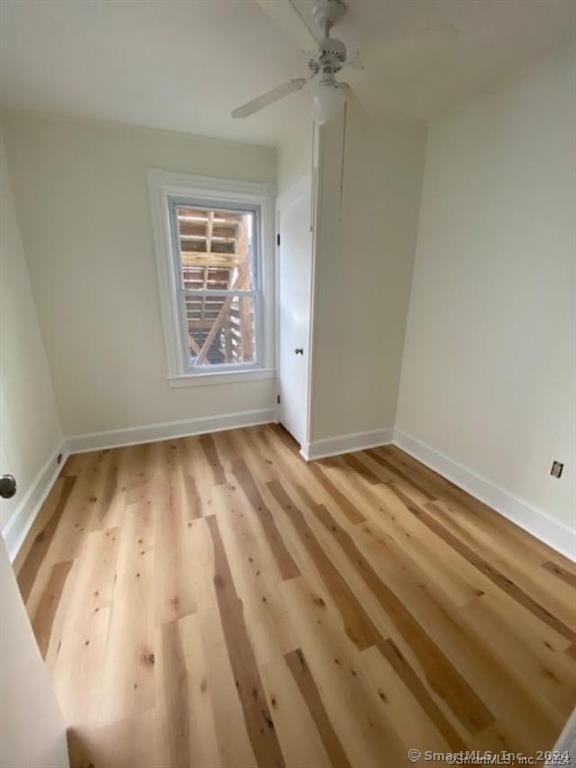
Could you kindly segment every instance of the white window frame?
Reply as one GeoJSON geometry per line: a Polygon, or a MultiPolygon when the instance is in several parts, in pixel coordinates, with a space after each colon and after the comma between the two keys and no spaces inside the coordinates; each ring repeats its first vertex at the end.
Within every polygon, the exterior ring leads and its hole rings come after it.
{"type": "Polygon", "coordinates": [[[275,189],[273,184],[229,180],[149,169],[147,173],[150,198],[167,369],[166,377],[171,386],[182,386],[275,378],[275,348],[274,201],[275,189]],[[256,336],[258,361],[252,364],[226,365],[203,369],[188,367],[187,346],[184,342],[179,287],[179,261],[173,245],[173,232],[171,224],[171,210],[175,200],[192,206],[237,207],[255,211],[258,222],[255,249],[257,264],[255,268],[262,303],[257,313],[256,336]]]}

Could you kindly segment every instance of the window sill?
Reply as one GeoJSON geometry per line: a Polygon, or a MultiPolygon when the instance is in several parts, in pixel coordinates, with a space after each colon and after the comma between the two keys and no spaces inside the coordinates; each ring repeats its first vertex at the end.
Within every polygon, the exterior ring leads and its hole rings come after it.
{"type": "Polygon", "coordinates": [[[273,369],[251,369],[249,370],[240,370],[224,371],[205,373],[194,373],[176,376],[168,376],[167,380],[170,387],[174,388],[241,383],[251,381],[276,379],[276,371],[273,369]]]}

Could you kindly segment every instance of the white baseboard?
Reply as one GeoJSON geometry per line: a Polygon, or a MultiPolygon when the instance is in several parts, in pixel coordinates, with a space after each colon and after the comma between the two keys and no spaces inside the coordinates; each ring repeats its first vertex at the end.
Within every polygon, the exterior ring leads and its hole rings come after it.
{"type": "Polygon", "coordinates": [[[274,408],[233,413],[229,414],[156,424],[95,433],[75,435],[68,438],[67,443],[68,451],[72,454],[165,440],[262,424],[276,422],[276,412],[274,408]]]}
{"type": "Polygon", "coordinates": [[[384,428],[365,432],[342,435],[332,438],[323,439],[303,444],[300,452],[304,459],[308,461],[347,453],[371,448],[391,443],[393,436],[393,428],[384,428]]]}
{"type": "Polygon", "coordinates": [[[393,443],[404,451],[498,512],[503,516],[571,560],[576,562],[576,531],[549,516],[544,512],[531,506],[473,471],[407,434],[395,428],[393,443]]]}
{"type": "Polygon", "coordinates": [[[42,467],[15,509],[2,531],[10,561],[14,561],[23,543],[55,481],[68,455],[66,440],[56,450],[42,467]],[[62,453],[62,458],[59,464],[57,458],[62,453]]]}

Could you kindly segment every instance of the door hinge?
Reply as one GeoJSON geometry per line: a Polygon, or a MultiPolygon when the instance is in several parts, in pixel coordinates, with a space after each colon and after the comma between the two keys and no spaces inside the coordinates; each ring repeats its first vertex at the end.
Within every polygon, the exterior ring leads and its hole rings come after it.
{"type": "Polygon", "coordinates": [[[280,404],[281,402],[281,398],[280,394],[278,394],[276,400],[277,404],[280,404]]]}
{"type": "Polygon", "coordinates": [[[281,242],[281,238],[280,233],[277,233],[277,246],[280,246],[281,242]]]}

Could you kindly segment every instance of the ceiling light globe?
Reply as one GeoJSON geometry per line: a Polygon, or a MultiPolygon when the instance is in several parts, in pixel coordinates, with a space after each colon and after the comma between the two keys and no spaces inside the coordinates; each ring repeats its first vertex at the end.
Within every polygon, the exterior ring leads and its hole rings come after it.
{"type": "Polygon", "coordinates": [[[324,125],[337,117],[343,109],[347,99],[346,94],[346,90],[338,83],[319,80],[314,85],[312,92],[312,113],[314,121],[319,125],[324,125]]]}

